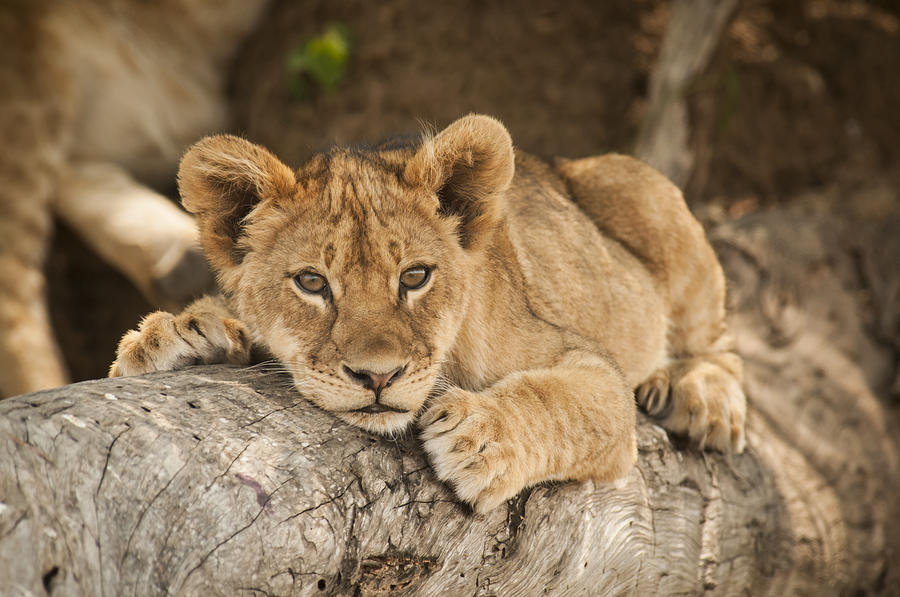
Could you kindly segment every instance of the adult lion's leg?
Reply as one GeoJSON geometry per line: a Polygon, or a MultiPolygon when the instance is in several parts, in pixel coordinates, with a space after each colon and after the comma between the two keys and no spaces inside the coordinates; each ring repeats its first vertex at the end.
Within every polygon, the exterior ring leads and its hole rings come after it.
{"type": "Polygon", "coordinates": [[[666,301],[670,324],[667,334],[672,361],[669,366],[658,371],[636,389],[637,402],[673,432],[688,435],[696,445],[741,452],[744,444],[745,397],[741,389],[742,369],[740,358],[734,354],[726,323],[724,274],[701,226],[690,212],[678,188],[657,171],[635,159],[617,154],[562,163],[556,168],[567,184],[573,199],[605,235],[618,241],[639,258],[651,273],[659,291],[666,301]]]}
{"type": "Polygon", "coordinates": [[[169,309],[178,309],[213,287],[213,279],[199,244],[198,232],[193,218],[164,197],[136,181],[122,168],[112,163],[78,162],[63,170],[56,210],[98,254],[124,274],[157,306],[169,309]]]}
{"type": "Polygon", "coordinates": [[[48,245],[52,222],[47,204],[39,201],[20,202],[27,194],[15,193],[22,183],[10,185],[8,177],[0,175],[0,241],[0,398],[67,384],[67,372],[52,333],[45,297],[44,259],[48,245]]]}
{"type": "Polygon", "coordinates": [[[45,281],[43,266],[52,227],[52,219],[48,204],[39,197],[35,185],[36,181],[9,175],[4,171],[0,175],[0,250],[0,398],[67,384],[67,372],[52,333],[45,297],[45,281]]]}
{"type": "Polygon", "coordinates": [[[66,370],[52,333],[45,298],[44,262],[52,229],[51,199],[58,167],[62,159],[62,135],[68,115],[65,102],[68,90],[64,72],[55,72],[49,62],[50,55],[32,22],[40,3],[14,2],[8,9],[0,10],[0,39],[5,40],[0,56],[0,135],[4,143],[0,152],[0,398],[60,385],[67,382],[66,370]]]}
{"type": "Polygon", "coordinates": [[[50,203],[55,167],[45,145],[47,133],[41,109],[24,101],[14,105],[0,104],[0,130],[8,146],[0,156],[0,278],[0,398],[66,384],[67,376],[60,352],[53,337],[45,297],[45,280],[43,268],[52,229],[50,203]]]}

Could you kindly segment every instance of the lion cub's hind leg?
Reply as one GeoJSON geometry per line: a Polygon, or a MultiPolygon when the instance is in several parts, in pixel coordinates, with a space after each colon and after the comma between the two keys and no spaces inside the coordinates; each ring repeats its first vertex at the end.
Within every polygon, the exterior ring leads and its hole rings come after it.
{"type": "Polygon", "coordinates": [[[637,403],[651,416],[660,420],[663,426],[677,434],[685,435],[696,445],[702,449],[707,447],[726,452],[732,450],[739,453],[744,450],[744,422],[746,415],[745,398],[740,384],[742,363],[739,357],[728,352],[677,360],[654,373],[636,389],[637,403]]]}
{"type": "Polygon", "coordinates": [[[556,169],[566,182],[572,198],[603,234],[618,241],[641,261],[654,278],[658,291],[666,300],[669,325],[667,336],[672,363],[655,372],[636,389],[637,403],[673,433],[686,435],[695,446],[740,452],[744,449],[745,396],[741,388],[743,362],[733,352],[726,322],[724,273],[702,227],[689,210],[679,189],[655,169],[635,159],[620,154],[562,162],[556,169]]]}

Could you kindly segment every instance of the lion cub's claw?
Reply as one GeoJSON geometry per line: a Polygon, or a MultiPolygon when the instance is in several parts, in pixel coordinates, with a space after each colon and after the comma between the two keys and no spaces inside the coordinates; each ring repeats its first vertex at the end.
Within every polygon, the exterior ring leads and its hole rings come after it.
{"type": "Polygon", "coordinates": [[[163,311],[154,312],[144,318],[137,330],[130,330],[121,340],[117,350],[117,357],[109,372],[110,377],[137,375],[154,371],[177,370],[191,365],[225,363],[242,365],[250,361],[250,334],[239,320],[223,316],[215,312],[199,310],[187,310],[176,316],[163,311]]]}
{"type": "Polygon", "coordinates": [[[670,406],[669,395],[669,373],[667,369],[660,369],[654,373],[635,390],[635,397],[638,404],[649,416],[656,418],[662,418],[666,413],[667,408],[670,406]]]}
{"type": "Polygon", "coordinates": [[[430,461],[438,477],[452,486],[459,497],[473,506],[476,511],[485,513],[495,508],[521,491],[526,483],[515,470],[523,465],[521,447],[517,446],[503,424],[501,412],[491,403],[492,396],[455,389],[437,399],[420,418],[421,436],[430,461]]]}
{"type": "Polygon", "coordinates": [[[635,396],[639,406],[649,415],[660,420],[662,426],[674,433],[687,436],[693,445],[700,449],[712,449],[724,452],[742,453],[745,446],[746,399],[738,381],[731,373],[713,363],[700,361],[684,371],[674,367],[657,371],[635,390],[635,396]]]}

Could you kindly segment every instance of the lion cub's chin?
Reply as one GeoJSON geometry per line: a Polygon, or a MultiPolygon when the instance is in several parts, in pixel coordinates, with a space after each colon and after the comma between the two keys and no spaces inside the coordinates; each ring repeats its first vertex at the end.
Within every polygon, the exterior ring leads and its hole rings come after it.
{"type": "Polygon", "coordinates": [[[417,411],[401,412],[386,412],[374,414],[370,414],[353,412],[345,412],[330,411],[344,421],[367,431],[384,435],[394,435],[400,433],[405,429],[415,420],[418,413],[417,411]]]}

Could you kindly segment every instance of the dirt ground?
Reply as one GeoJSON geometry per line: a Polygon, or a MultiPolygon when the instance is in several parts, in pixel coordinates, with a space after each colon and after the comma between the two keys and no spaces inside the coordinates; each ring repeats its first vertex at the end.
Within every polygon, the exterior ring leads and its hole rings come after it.
{"type": "MultiPolygon", "coordinates": [[[[249,39],[235,66],[232,89],[236,131],[268,146],[294,167],[314,152],[333,143],[374,141],[393,133],[416,133],[422,121],[440,127],[470,110],[493,114],[505,122],[519,147],[539,155],[575,157],[608,151],[629,152],[644,110],[647,81],[668,18],[668,3],[654,0],[565,1],[561,2],[452,0],[445,2],[277,1],[257,33],[249,39]],[[336,91],[302,102],[290,99],[284,61],[291,50],[332,22],[346,24],[355,43],[346,76],[336,91]]],[[[809,0],[792,2],[745,0],[706,72],[694,83],[689,96],[697,166],[685,190],[693,207],[728,218],[813,194],[841,197],[878,196],[880,203],[900,212],[900,5],[890,0],[809,0]]],[[[52,316],[75,380],[104,376],[119,336],[151,308],[125,280],[89,252],[72,233],[60,227],[48,266],[52,316]]]]}

